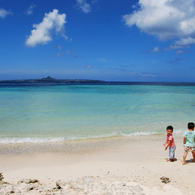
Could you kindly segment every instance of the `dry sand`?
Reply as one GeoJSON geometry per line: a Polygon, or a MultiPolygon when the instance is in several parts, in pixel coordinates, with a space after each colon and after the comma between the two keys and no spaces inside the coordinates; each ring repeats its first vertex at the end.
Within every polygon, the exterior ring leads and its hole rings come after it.
{"type": "MultiPolygon", "coordinates": [[[[177,161],[173,162],[165,162],[168,155],[168,151],[164,151],[163,144],[165,141],[166,135],[162,136],[140,136],[132,138],[122,138],[118,141],[101,148],[91,149],[87,151],[67,152],[39,152],[27,154],[7,155],[0,155],[0,170],[3,174],[4,180],[12,184],[16,184],[19,180],[28,178],[33,179],[38,179],[42,185],[42,189],[32,189],[27,192],[20,187],[17,191],[15,186],[15,193],[24,190],[21,194],[34,194],[38,193],[47,194],[54,194],[51,189],[56,187],[56,181],[58,181],[58,187],[61,186],[60,189],[55,189],[55,194],[134,194],[171,194],[195,194],[194,186],[195,176],[195,163],[192,162],[192,155],[188,153],[187,161],[188,165],[182,165],[183,148],[182,145],[182,135],[174,135],[177,147],[176,152],[177,161]],[[160,177],[165,176],[170,179],[170,183],[166,184],[161,182],[160,177]]],[[[4,187],[1,186],[0,194],[5,194],[4,187]]],[[[14,185],[12,185],[12,191],[14,189],[14,185]]]]}

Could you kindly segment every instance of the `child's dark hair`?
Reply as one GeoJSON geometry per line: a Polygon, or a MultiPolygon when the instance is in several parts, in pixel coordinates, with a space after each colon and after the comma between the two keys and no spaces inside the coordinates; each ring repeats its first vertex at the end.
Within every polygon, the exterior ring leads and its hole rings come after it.
{"type": "Polygon", "coordinates": [[[170,126],[167,126],[166,130],[170,129],[170,131],[171,129],[173,133],[173,128],[170,124],[170,126]]]}
{"type": "Polygon", "coordinates": [[[195,125],[193,122],[189,122],[188,125],[188,129],[194,129],[195,125]]]}

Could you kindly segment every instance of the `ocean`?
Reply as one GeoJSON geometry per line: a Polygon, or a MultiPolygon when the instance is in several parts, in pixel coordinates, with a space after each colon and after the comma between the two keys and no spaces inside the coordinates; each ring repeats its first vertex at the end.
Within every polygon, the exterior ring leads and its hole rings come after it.
{"type": "Polygon", "coordinates": [[[0,145],[7,144],[11,145],[28,143],[32,144],[51,143],[68,143],[79,140],[90,140],[95,139],[123,137],[145,136],[165,134],[166,126],[171,125],[174,127],[174,133],[182,133],[186,130],[188,122],[194,122],[195,96],[195,84],[191,83],[127,83],[118,85],[116,84],[94,85],[40,85],[42,84],[34,85],[30,84],[12,85],[13,84],[0,85],[0,145]]]}

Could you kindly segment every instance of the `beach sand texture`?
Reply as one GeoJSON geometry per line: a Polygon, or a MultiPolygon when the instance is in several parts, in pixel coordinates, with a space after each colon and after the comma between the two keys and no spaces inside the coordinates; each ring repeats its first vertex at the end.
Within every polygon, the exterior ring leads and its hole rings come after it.
{"type": "MultiPolygon", "coordinates": [[[[0,165],[4,178],[1,182],[0,194],[9,194],[13,193],[18,194],[102,194],[134,194],[138,195],[148,194],[146,195],[157,194],[186,194],[190,195],[195,194],[194,186],[195,174],[194,170],[195,165],[192,161],[192,156],[190,153],[187,158],[188,164],[182,165],[183,148],[182,145],[182,135],[174,135],[177,147],[176,152],[177,161],[173,162],[165,162],[168,155],[168,151],[164,151],[163,144],[166,137],[161,135],[150,136],[142,136],[131,138],[121,138],[108,145],[104,148],[92,148],[87,151],[75,151],[73,152],[61,151],[54,152],[48,151],[32,153],[26,153],[15,155],[8,155],[2,154],[0,157],[0,165]],[[169,177],[170,183],[162,183],[161,176],[169,177]],[[3,181],[9,182],[11,184],[3,184],[3,181]],[[33,179],[39,180],[39,182],[33,181],[33,179]]],[[[108,142],[105,138],[103,141],[108,142]]]]}

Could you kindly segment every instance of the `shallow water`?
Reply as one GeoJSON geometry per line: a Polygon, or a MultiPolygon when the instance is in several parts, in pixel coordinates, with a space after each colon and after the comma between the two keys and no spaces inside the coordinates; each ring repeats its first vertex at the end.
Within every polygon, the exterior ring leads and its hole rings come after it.
{"type": "Polygon", "coordinates": [[[174,133],[180,133],[184,131],[188,122],[193,121],[194,117],[193,113],[195,106],[195,86],[191,85],[153,85],[145,85],[141,84],[139,85],[67,85],[45,86],[0,86],[0,144],[17,143],[48,143],[52,142],[63,143],[69,140],[76,140],[108,137],[157,134],[161,134],[165,132],[166,125],[174,125],[174,133]]]}

